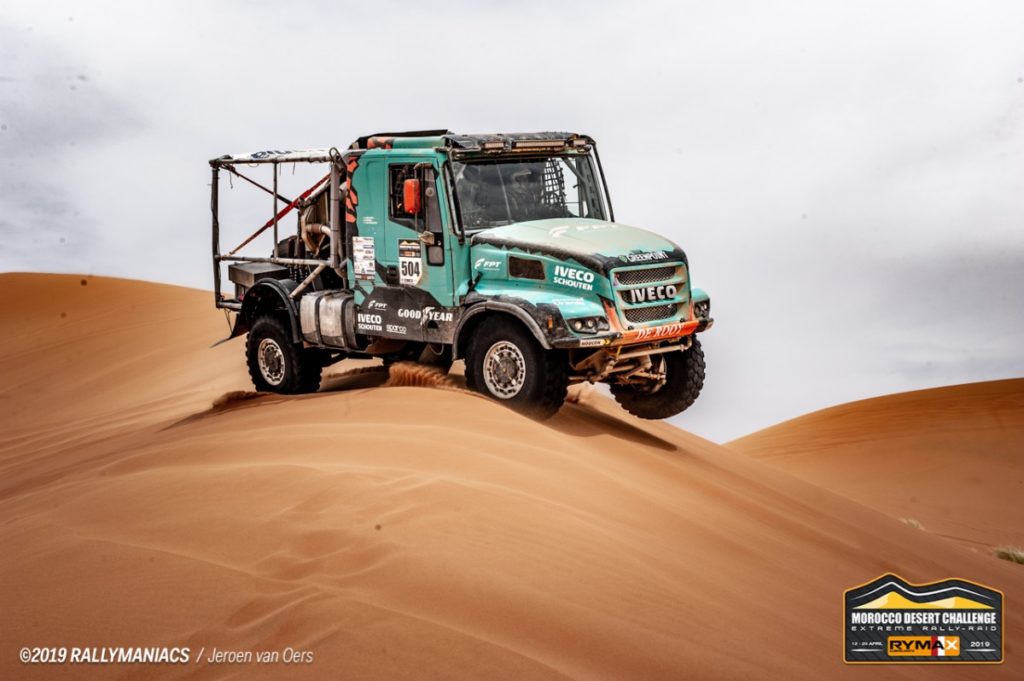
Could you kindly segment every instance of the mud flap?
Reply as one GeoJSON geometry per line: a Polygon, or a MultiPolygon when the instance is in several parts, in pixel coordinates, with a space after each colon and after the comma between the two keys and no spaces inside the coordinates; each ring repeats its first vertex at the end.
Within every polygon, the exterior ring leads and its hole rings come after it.
{"type": "Polygon", "coordinates": [[[240,336],[247,332],[248,328],[247,326],[243,328],[241,323],[242,315],[237,315],[233,328],[230,335],[212,344],[209,348],[211,349],[216,347],[239,336],[240,336]]]}

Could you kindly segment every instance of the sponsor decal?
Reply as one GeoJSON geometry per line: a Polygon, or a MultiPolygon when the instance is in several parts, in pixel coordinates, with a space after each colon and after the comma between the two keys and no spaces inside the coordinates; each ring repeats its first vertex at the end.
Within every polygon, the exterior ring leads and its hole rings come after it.
{"type": "Polygon", "coordinates": [[[438,310],[432,307],[427,307],[422,310],[418,310],[403,308],[399,308],[397,312],[398,317],[404,319],[418,320],[424,323],[432,321],[435,322],[452,322],[455,314],[449,310],[438,310]]]}
{"type": "Polygon", "coordinates": [[[606,345],[610,342],[608,338],[591,338],[587,339],[580,339],[578,342],[579,347],[592,347],[606,345]]]}
{"type": "Polygon", "coordinates": [[[972,581],[954,578],[923,584],[912,584],[893,574],[885,574],[866,584],[847,590],[844,594],[844,661],[848,663],[999,663],[1003,661],[1003,593],[972,581]]]}
{"type": "Polygon", "coordinates": [[[266,150],[262,151],[254,152],[249,155],[252,160],[258,160],[273,157],[271,156],[293,153],[293,150],[266,150]]]}
{"type": "Polygon", "coordinates": [[[401,335],[407,335],[407,328],[404,326],[392,324],[385,325],[385,330],[389,333],[401,335]]]}
{"type": "Polygon", "coordinates": [[[398,243],[399,265],[399,280],[401,285],[415,285],[419,284],[422,277],[421,243],[417,240],[400,240],[398,243]]]}
{"type": "Polygon", "coordinates": [[[960,656],[960,638],[956,636],[890,636],[887,640],[888,655],[892,657],[907,656],[960,656]]]}
{"type": "Polygon", "coordinates": [[[432,307],[427,307],[423,309],[423,319],[427,321],[442,322],[453,322],[453,312],[444,310],[436,310],[432,307]]]}
{"type": "Polygon", "coordinates": [[[492,260],[482,257],[475,261],[474,266],[476,270],[493,271],[500,270],[502,264],[501,261],[496,260],[492,260]]]}
{"type": "Polygon", "coordinates": [[[374,280],[376,274],[375,265],[375,249],[373,237],[357,236],[353,236],[352,241],[353,252],[352,255],[355,278],[365,280],[374,280]]]}
{"type": "Polygon", "coordinates": [[[363,224],[368,225],[374,225],[378,224],[376,218],[373,216],[364,216],[361,220],[363,224]]]}
{"type": "Polygon", "coordinates": [[[572,288],[590,291],[593,290],[593,283],[595,279],[594,273],[589,271],[563,265],[556,265],[553,279],[553,283],[572,288]]]}
{"type": "Polygon", "coordinates": [[[653,262],[668,259],[668,254],[663,251],[649,251],[651,252],[635,253],[629,253],[619,258],[630,263],[642,263],[653,262]]]}
{"type": "Polygon", "coordinates": [[[382,316],[378,314],[358,313],[357,316],[357,329],[362,330],[382,332],[382,316]]]}
{"type": "Polygon", "coordinates": [[[649,340],[675,336],[684,334],[686,330],[686,323],[674,323],[666,325],[655,327],[639,329],[635,333],[634,338],[638,340],[649,340]]]}
{"type": "Polygon", "coordinates": [[[549,235],[555,238],[560,238],[566,235],[580,232],[610,229],[617,229],[618,225],[614,223],[604,222],[598,223],[591,223],[575,225],[563,225],[554,227],[549,230],[549,235]]]}
{"type": "Polygon", "coordinates": [[[588,302],[580,298],[574,298],[565,297],[563,298],[552,298],[551,303],[559,307],[574,307],[583,305],[588,302]]]}
{"type": "Polygon", "coordinates": [[[367,310],[374,310],[383,311],[387,309],[387,303],[383,301],[375,300],[371,300],[366,304],[367,310]]]}
{"type": "Polygon", "coordinates": [[[632,304],[671,299],[675,297],[677,293],[677,287],[674,285],[658,285],[626,290],[622,292],[628,303],[632,304]]]}

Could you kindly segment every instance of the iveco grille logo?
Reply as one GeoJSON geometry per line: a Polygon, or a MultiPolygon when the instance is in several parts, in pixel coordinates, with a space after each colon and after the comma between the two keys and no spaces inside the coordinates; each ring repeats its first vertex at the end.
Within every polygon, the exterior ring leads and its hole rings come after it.
{"type": "Polygon", "coordinates": [[[676,296],[677,292],[677,287],[673,285],[660,285],[628,290],[625,293],[628,302],[633,304],[670,299],[676,296]]]}

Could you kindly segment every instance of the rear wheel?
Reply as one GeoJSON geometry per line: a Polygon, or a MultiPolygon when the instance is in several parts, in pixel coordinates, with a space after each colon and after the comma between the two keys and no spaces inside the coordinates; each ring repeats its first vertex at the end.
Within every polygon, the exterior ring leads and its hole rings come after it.
{"type": "Polygon", "coordinates": [[[610,386],[613,397],[630,413],[643,419],[663,419],[680,413],[692,405],[699,395],[704,382],[705,372],[705,360],[699,340],[694,337],[691,347],[684,351],[661,354],[652,358],[664,371],[665,383],[647,385],[640,383],[614,384],[610,386]]]}
{"type": "Polygon", "coordinates": [[[466,351],[466,381],[470,388],[505,404],[511,408],[534,418],[545,419],[555,414],[565,401],[568,384],[568,366],[564,353],[545,350],[522,325],[509,319],[494,318],[485,321],[472,335],[466,351]]]}
{"type": "Polygon", "coordinates": [[[258,318],[249,330],[246,347],[248,368],[254,386],[260,391],[287,394],[314,392],[318,390],[323,366],[323,355],[314,349],[304,349],[301,344],[292,342],[290,334],[280,319],[273,316],[266,315],[258,318]]]}

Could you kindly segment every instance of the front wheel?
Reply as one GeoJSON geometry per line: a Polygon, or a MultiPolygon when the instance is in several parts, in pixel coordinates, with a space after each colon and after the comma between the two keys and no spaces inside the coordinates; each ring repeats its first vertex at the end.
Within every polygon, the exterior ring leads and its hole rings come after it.
{"type": "Polygon", "coordinates": [[[568,385],[568,367],[565,355],[558,351],[546,351],[517,321],[494,318],[484,322],[472,336],[466,352],[466,380],[469,387],[526,415],[543,420],[554,415],[564,403],[568,385]]]}
{"type": "Polygon", "coordinates": [[[315,392],[319,387],[323,363],[318,351],[304,349],[301,344],[292,342],[289,332],[279,318],[267,315],[258,317],[248,332],[246,348],[248,368],[253,383],[258,391],[288,394],[315,392]]]}
{"type": "Polygon", "coordinates": [[[693,337],[692,345],[686,350],[666,353],[652,357],[660,370],[664,371],[665,383],[648,385],[641,383],[613,384],[609,387],[616,401],[630,413],[643,419],[664,419],[682,412],[692,405],[700,393],[703,386],[705,374],[705,360],[699,340],[693,337]]]}

